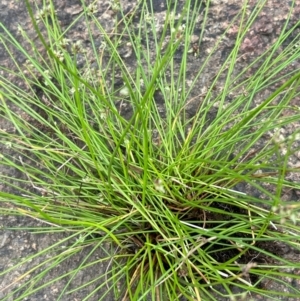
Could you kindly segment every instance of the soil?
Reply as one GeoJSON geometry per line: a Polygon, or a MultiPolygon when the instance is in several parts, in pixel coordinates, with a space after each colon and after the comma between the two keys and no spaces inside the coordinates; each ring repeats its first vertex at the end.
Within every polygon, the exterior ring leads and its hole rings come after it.
{"type": "MultiPolygon", "coordinates": [[[[18,279],[23,273],[46,258],[33,257],[38,252],[66,237],[67,233],[47,233],[33,234],[27,231],[10,229],[15,228],[45,226],[42,222],[21,216],[0,215],[0,273],[28,256],[32,256],[32,261],[21,266],[19,270],[0,278],[0,299],[4,297],[12,288],[16,288],[18,279]]],[[[290,17],[289,28],[296,24],[300,18],[300,0],[297,0],[291,16],[287,15],[290,9],[291,1],[269,0],[266,4],[256,21],[250,29],[242,44],[240,56],[236,66],[236,73],[267,49],[277,38],[286,20],[290,17]]],[[[191,46],[195,51],[187,65],[187,81],[191,81],[214,46],[216,41],[224,31],[239,11],[242,1],[238,0],[211,0],[211,10],[208,16],[208,23],[202,39],[203,45],[201,49],[197,49],[196,45],[200,34],[200,25],[203,19],[203,14],[199,14],[199,23],[195,30],[194,41],[191,46]]],[[[204,71],[202,77],[190,96],[191,100],[188,105],[189,112],[192,116],[197,109],[199,100],[197,96],[208,89],[212,80],[232,49],[238,34],[237,27],[232,27],[219,47],[210,63],[204,71]]],[[[24,1],[12,0],[0,0],[0,20],[19,41],[23,40],[18,30],[18,24],[26,31],[33,41],[38,40],[25,7],[24,1]]],[[[62,26],[67,27],[82,10],[81,1],[77,0],[56,1],[55,6],[62,26]]],[[[71,257],[58,266],[42,280],[46,283],[65,272],[74,270],[88,256],[91,249],[87,248],[81,253],[71,257]]],[[[30,296],[27,300],[57,300],[68,280],[64,279],[53,283],[30,296]]],[[[89,282],[96,275],[103,275],[107,267],[99,262],[91,266],[87,272],[79,272],[72,281],[69,288],[75,288],[89,282]]],[[[109,9],[109,1],[97,1],[97,14],[106,31],[110,32],[114,23],[115,14],[109,9]]],[[[69,301],[84,300],[90,292],[101,284],[101,279],[69,295],[62,294],[61,300],[69,301]]],[[[79,22],[68,34],[74,40],[81,40],[88,48],[90,44],[87,29],[79,22]]],[[[159,31],[165,17],[166,7],[164,1],[152,0],[159,31]]],[[[123,47],[119,53],[133,70],[136,63],[129,48],[123,47]]],[[[12,70],[13,65],[1,43],[0,46],[0,65],[12,70]]],[[[0,166],[0,173],[11,176],[11,180],[25,176],[14,169],[0,166]]],[[[300,254],[281,246],[280,254],[299,262],[300,254]]],[[[289,286],[270,281],[264,284],[271,290],[289,291],[289,286]]],[[[282,135],[288,136],[300,128],[300,121],[282,129],[282,135]]],[[[300,197],[300,191],[290,190],[284,192],[284,199],[298,201],[300,197]]],[[[136,1],[121,0],[123,9],[128,12],[136,5],[136,1]]],[[[300,152],[290,159],[289,166],[294,167],[300,167],[300,152]]],[[[12,126],[0,116],[0,130],[13,131],[12,126]]],[[[14,189],[0,181],[0,190],[12,193],[20,193],[19,189],[14,189]]],[[[98,300],[106,291],[105,287],[100,289],[87,300],[98,300]]],[[[0,151],[3,154],[9,153],[12,157],[15,153],[1,142],[0,151]]],[[[96,260],[104,256],[104,250],[98,250],[88,260],[96,260]]],[[[254,101],[257,103],[272,91],[263,90],[254,101]]],[[[240,190],[253,195],[257,193],[245,185],[241,185],[240,190]]],[[[300,182],[300,173],[290,173],[290,180],[300,182]]],[[[19,53],[15,53],[18,63],[25,63],[25,57],[19,53]]],[[[100,46],[102,38],[95,32],[96,47],[100,46]]],[[[300,287],[300,280],[287,281],[293,286],[300,287]]],[[[300,107],[299,97],[295,97],[291,104],[300,107]]],[[[249,12],[257,2],[257,1],[249,0],[249,12]]],[[[278,300],[296,301],[300,298],[278,298],[278,300]]],[[[300,70],[300,62],[294,62],[293,68],[300,70]]],[[[181,53],[180,49],[174,56],[180,61],[181,53]]],[[[2,202],[1,207],[9,208],[11,204],[2,202]]],[[[251,296],[255,300],[269,300],[261,297],[251,296]]],[[[299,33],[299,25],[290,39],[299,33]]],[[[249,71],[249,75],[258,67],[254,65],[249,71]]],[[[182,7],[184,1],[179,1],[178,12],[182,7]]],[[[113,300],[112,296],[108,295],[105,300],[113,300]]],[[[222,89],[222,85],[216,87],[217,92],[222,89]]],[[[66,241],[64,245],[70,245],[72,241],[66,241]]],[[[233,100],[236,95],[232,95],[228,101],[233,100]]],[[[294,272],[300,274],[300,270],[294,272]]],[[[16,298],[12,296],[11,301],[16,298]]],[[[159,104],[159,94],[157,100],[159,104]]]]}

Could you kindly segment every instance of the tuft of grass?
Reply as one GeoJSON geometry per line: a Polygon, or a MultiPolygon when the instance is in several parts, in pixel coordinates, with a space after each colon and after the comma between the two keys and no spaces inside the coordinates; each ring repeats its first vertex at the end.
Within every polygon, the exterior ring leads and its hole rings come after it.
{"type": "MultiPolygon", "coordinates": [[[[284,201],[282,195],[288,190],[300,188],[288,175],[300,171],[288,162],[299,149],[299,130],[284,136],[281,132],[300,120],[299,110],[290,103],[299,96],[300,72],[289,67],[300,58],[299,35],[292,37],[299,23],[289,27],[289,17],[275,42],[262,54],[242,69],[238,68],[241,57],[241,47],[247,33],[266,3],[261,0],[249,13],[247,0],[241,6],[241,10],[208,54],[202,53],[202,42],[212,1],[167,1],[164,22],[159,29],[152,1],[142,1],[125,13],[117,0],[110,3],[116,19],[112,28],[106,28],[97,16],[97,2],[87,5],[82,0],[82,11],[67,28],[61,28],[53,3],[33,7],[26,0],[27,8],[39,40],[34,43],[20,27],[24,45],[2,25],[0,39],[15,67],[9,70],[1,66],[1,109],[10,129],[1,131],[1,141],[10,150],[2,156],[2,166],[20,171],[25,176],[17,180],[5,175],[2,181],[17,193],[0,192],[1,201],[13,204],[13,208],[1,208],[3,214],[18,214],[42,221],[49,226],[33,230],[42,233],[66,232],[68,236],[47,249],[27,258],[26,262],[47,254],[51,256],[22,275],[3,291],[7,293],[3,300],[24,300],[43,288],[63,279],[68,279],[58,299],[83,289],[92,283],[98,284],[84,299],[106,300],[111,293],[115,300],[195,300],[248,299],[252,296],[263,296],[275,301],[280,297],[298,297],[300,289],[289,284],[289,279],[298,279],[300,264],[281,255],[280,248],[287,245],[293,250],[299,250],[299,202],[284,201]],[[226,34],[234,26],[239,26],[236,41],[230,53],[206,86],[200,91],[199,82],[203,81],[226,34]],[[62,262],[90,247],[92,252],[75,268],[44,283],[43,278],[62,262]],[[100,261],[107,264],[106,274],[99,275],[78,287],[70,289],[70,284],[79,272],[89,273],[89,268],[100,261]],[[84,19],[90,45],[86,50],[80,42],[72,40],[72,29],[84,19]],[[201,67],[191,77],[189,69],[196,55],[201,61],[201,67]],[[268,289],[269,281],[286,285],[287,291],[268,289]],[[89,258],[100,248],[106,255],[94,261],[89,258]],[[191,47],[191,37],[198,29],[199,42],[191,47]],[[26,64],[20,64],[16,54],[26,60],[26,64]],[[70,242],[63,253],[58,248],[70,242]],[[95,27],[100,41],[95,39],[95,27]]],[[[2,277],[19,269],[24,261],[0,273],[2,277]]]]}

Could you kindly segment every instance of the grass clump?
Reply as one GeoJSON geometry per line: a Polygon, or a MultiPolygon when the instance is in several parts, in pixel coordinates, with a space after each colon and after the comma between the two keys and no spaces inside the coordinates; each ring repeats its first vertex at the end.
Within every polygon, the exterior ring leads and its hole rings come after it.
{"type": "MultiPolygon", "coordinates": [[[[267,1],[260,1],[250,12],[247,1],[242,4],[239,13],[205,56],[201,48],[213,1],[188,1],[166,1],[164,23],[159,23],[152,1],[141,1],[129,10],[123,11],[121,3],[114,1],[106,10],[114,12],[115,21],[110,29],[97,16],[97,2],[87,5],[83,0],[81,12],[67,28],[60,27],[54,3],[32,8],[26,0],[27,8],[39,39],[34,43],[20,27],[26,43],[22,44],[2,25],[1,41],[14,63],[14,69],[2,68],[1,83],[1,109],[11,128],[1,132],[2,141],[11,150],[1,158],[3,166],[20,170],[25,177],[18,179],[4,176],[4,184],[18,191],[14,193],[1,192],[1,201],[14,204],[13,213],[30,216],[50,225],[39,230],[46,232],[64,231],[70,235],[35,256],[42,256],[48,253],[53,256],[30,270],[31,277],[26,281],[27,272],[16,280],[21,284],[8,292],[4,300],[23,300],[48,285],[68,278],[59,298],[83,289],[92,283],[98,284],[84,299],[107,300],[112,293],[115,300],[178,300],[182,297],[188,300],[218,300],[262,296],[277,300],[279,296],[299,297],[299,288],[291,286],[287,279],[300,279],[295,272],[300,264],[283,256],[280,250],[285,244],[292,250],[299,250],[299,206],[297,202],[283,200],[283,194],[289,190],[299,190],[299,184],[288,177],[298,171],[289,161],[299,149],[299,131],[281,133],[299,120],[299,110],[291,102],[299,96],[300,71],[290,68],[300,55],[295,32],[299,24],[290,25],[289,15],[276,41],[263,53],[244,68],[238,68],[246,35],[267,1]],[[226,34],[233,27],[238,28],[235,45],[212,77],[199,89],[226,34]],[[92,252],[74,269],[43,283],[46,274],[67,259],[90,247],[92,252]],[[107,263],[106,272],[75,288],[69,283],[82,271],[87,274],[95,262],[107,263]],[[89,48],[71,38],[76,24],[84,21],[89,39],[89,48]],[[285,285],[289,291],[268,289],[269,281],[285,285]],[[94,261],[88,260],[99,248],[107,255],[94,261]],[[189,70],[197,58],[200,63],[197,72],[190,76],[189,70]],[[55,253],[69,238],[72,242],[66,251],[55,253]],[[21,66],[16,59],[15,52],[27,62],[21,66]],[[200,40],[191,44],[191,40],[196,31],[200,40]],[[95,27],[100,40],[95,39],[95,27]]],[[[3,272],[2,276],[19,268],[23,262],[3,272]]],[[[2,214],[11,212],[3,207],[2,214]]]]}

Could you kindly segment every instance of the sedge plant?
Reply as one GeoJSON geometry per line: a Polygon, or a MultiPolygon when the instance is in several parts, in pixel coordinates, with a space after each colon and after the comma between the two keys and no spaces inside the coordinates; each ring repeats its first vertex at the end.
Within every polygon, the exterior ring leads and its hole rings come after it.
{"type": "MultiPolygon", "coordinates": [[[[300,71],[291,67],[300,58],[299,36],[295,34],[298,24],[290,25],[290,19],[295,1],[277,39],[258,57],[240,68],[241,47],[247,33],[263,9],[267,1],[257,1],[250,13],[248,0],[243,2],[238,13],[210,51],[205,53],[202,44],[213,1],[171,1],[167,0],[163,17],[159,22],[153,1],[140,1],[128,11],[123,11],[121,2],[112,1],[109,8],[115,21],[110,29],[97,16],[98,4],[82,2],[82,10],[68,26],[61,27],[53,1],[33,5],[26,1],[26,6],[38,39],[33,41],[23,28],[19,28],[23,43],[1,25],[1,42],[15,68],[1,68],[1,115],[10,126],[8,130],[1,130],[1,141],[7,150],[1,157],[2,168],[14,168],[22,173],[20,180],[5,175],[1,181],[16,192],[1,192],[1,202],[13,205],[1,208],[1,213],[28,216],[43,222],[46,226],[31,231],[42,233],[64,232],[66,236],[47,249],[27,258],[25,262],[50,254],[4,289],[4,300],[24,300],[57,281],[68,280],[56,300],[62,300],[68,295],[84,289],[91,283],[98,284],[85,295],[85,300],[220,300],[249,298],[257,295],[274,301],[279,298],[300,296],[300,288],[293,287],[287,279],[298,279],[299,262],[281,256],[280,250],[275,251],[274,243],[299,251],[299,203],[282,199],[287,190],[299,190],[300,185],[289,176],[300,171],[288,161],[299,151],[299,131],[295,130],[283,136],[282,129],[289,128],[300,120],[299,109],[292,104],[299,96],[300,71]],[[207,76],[212,62],[226,34],[234,26],[238,28],[235,44],[216,72],[207,76]],[[75,269],[54,277],[45,283],[43,279],[58,265],[87,248],[92,249],[75,269]],[[100,261],[106,264],[105,273],[99,273],[87,282],[72,288],[71,283],[79,272],[89,273],[89,268],[100,261]],[[88,48],[72,37],[72,31],[79,22],[84,22],[90,44],[88,48]],[[287,286],[287,290],[268,289],[269,281],[287,286]],[[92,253],[103,250],[104,257],[92,260],[92,253]],[[199,65],[195,73],[188,72],[198,59],[199,65]],[[196,31],[199,38],[190,46],[196,31]],[[20,64],[16,56],[22,57],[26,64],[20,64]],[[71,241],[63,252],[59,247],[71,241]]],[[[23,261],[0,273],[4,277],[23,266],[23,261]]]]}

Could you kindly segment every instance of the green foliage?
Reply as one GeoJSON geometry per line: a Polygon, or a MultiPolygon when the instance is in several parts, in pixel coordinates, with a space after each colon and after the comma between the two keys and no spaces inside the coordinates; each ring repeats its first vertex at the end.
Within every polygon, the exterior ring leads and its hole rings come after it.
{"type": "MultiPolygon", "coordinates": [[[[169,1],[164,23],[158,35],[152,1],[142,1],[130,13],[124,14],[118,1],[112,3],[119,19],[110,34],[95,16],[98,7],[82,3],[84,9],[68,28],[61,29],[52,3],[36,13],[27,0],[27,7],[44,52],[19,28],[23,36],[32,49],[28,49],[2,26],[1,41],[16,66],[14,70],[2,69],[9,77],[1,75],[1,108],[14,131],[1,131],[2,140],[13,151],[13,155],[3,154],[2,165],[20,170],[25,176],[21,179],[4,178],[4,183],[18,190],[16,194],[0,193],[1,201],[16,204],[14,214],[28,215],[53,226],[39,231],[70,231],[70,239],[77,238],[66,252],[53,255],[58,246],[65,243],[67,238],[27,260],[49,253],[53,256],[29,272],[35,275],[27,281],[24,273],[19,279],[21,286],[15,289],[15,300],[23,300],[40,289],[65,277],[73,279],[80,270],[86,273],[93,263],[87,258],[75,269],[41,286],[43,276],[60,263],[85,248],[93,246],[93,252],[101,247],[108,254],[99,260],[109,264],[105,275],[94,275],[101,284],[85,298],[86,301],[101,290],[113,291],[116,300],[178,300],[182,295],[188,300],[219,300],[223,297],[249,298],[251,293],[277,300],[279,296],[299,296],[299,289],[290,286],[285,278],[300,278],[291,269],[299,269],[299,263],[283,257],[270,247],[275,241],[299,251],[299,203],[283,201],[282,195],[288,189],[300,189],[299,185],[286,176],[298,170],[288,165],[289,160],[299,149],[299,131],[283,136],[280,130],[300,120],[299,109],[292,106],[291,101],[299,96],[300,71],[287,69],[300,57],[297,37],[287,44],[299,23],[290,29],[287,21],[280,35],[267,51],[244,69],[237,72],[242,41],[265,4],[257,5],[249,16],[246,0],[239,14],[228,27],[238,24],[239,30],[234,47],[207,88],[195,94],[202,76],[226,34],[222,35],[204,61],[202,68],[190,79],[187,73],[192,56],[202,56],[202,40],[211,3],[187,0],[182,8],[180,1],[169,1]],[[72,29],[84,17],[91,44],[88,51],[78,42],[68,40],[72,29]],[[189,46],[200,12],[203,16],[199,45],[189,46]],[[268,290],[264,285],[270,280],[288,285],[289,292],[268,290]],[[96,27],[101,36],[101,47],[97,44],[92,28],[96,27]],[[26,59],[26,65],[19,65],[13,50],[26,59]],[[27,90],[11,81],[11,76],[26,84],[27,90]],[[119,54],[125,46],[129,54],[119,54]],[[181,62],[175,59],[180,50],[181,62]],[[264,90],[267,95],[263,100],[260,96],[264,90]],[[227,100],[228,95],[235,95],[232,101],[227,100]],[[182,11],[180,17],[175,14],[176,10],[182,11]],[[44,264],[46,270],[38,272],[44,264]],[[254,69],[249,77],[246,72],[254,69]],[[189,110],[192,102],[194,113],[189,110]],[[107,249],[107,243],[114,247],[107,249]]],[[[4,275],[19,267],[21,263],[0,274],[4,275]]],[[[3,300],[8,300],[14,292],[9,292],[3,300]]],[[[64,293],[72,293],[66,284],[64,293]]],[[[2,208],[2,214],[13,214],[2,208]]],[[[82,290],[88,283],[77,288],[82,290]]]]}

